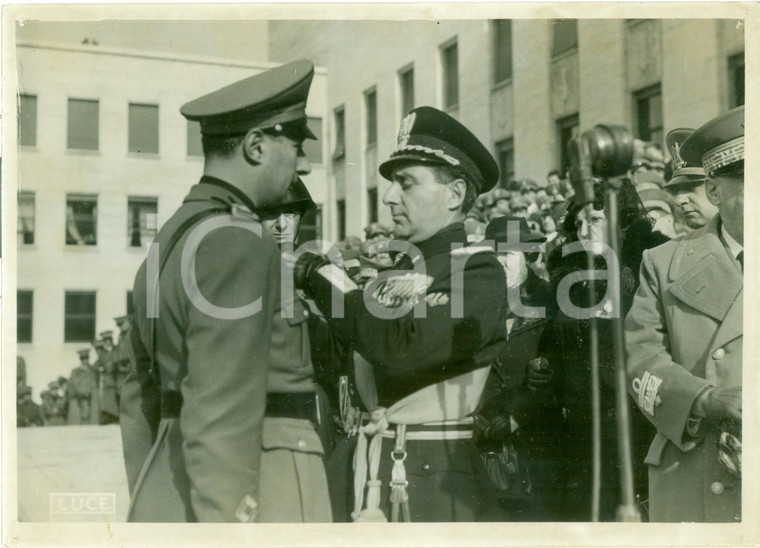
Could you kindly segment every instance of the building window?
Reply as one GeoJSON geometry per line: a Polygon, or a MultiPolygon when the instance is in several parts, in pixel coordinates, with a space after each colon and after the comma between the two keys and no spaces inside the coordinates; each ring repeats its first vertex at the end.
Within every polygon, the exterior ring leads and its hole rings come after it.
{"type": "Polygon", "coordinates": [[[126,314],[129,315],[133,315],[134,313],[134,308],[133,291],[129,290],[128,289],[126,296],[126,314]]]}
{"type": "Polygon", "coordinates": [[[37,112],[37,97],[33,95],[25,95],[21,94],[19,98],[18,127],[18,137],[20,145],[29,146],[36,146],[37,112]]]}
{"type": "Polygon", "coordinates": [[[18,197],[18,212],[17,235],[17,245],[28,244],[34,244],[35,228],[35,195],[31,192],[19,192],[18,197]]]}
{"type": "Polygon", "coordinates": [[[378,191],[377,187],[369,189],[367,192],[368,198],[368,216],[370,224],[378,221],[378,191]]]}
{"type": "Polygon", "coordinates": [[[570,166],[570,155],[568,149],[569,142],[579,135],[579,118],[578,114],[574,114],[556,121],[557,133],[557,140],[559,164],[561,173],[566,173],[570,166]]]}
{"type": "Polygon", "coordinates": [[[141,247],[146,244],[152,242],[156,235],[158,222],[157,217],[157,198],[145,198],[129,197],[128,202],[127,239],[129,247],[141,247]]]}
{"type": "Polygon", "coordinates": [[[65,294],[65,319],[64,342],[89,342],[95,339],[96,319],[96,293],[89,291],[67,291],[65,294]]]}
{"type": "Polygon", "coordinates": [[[199,157],[203,157],[202,138],[200,123],[196,121],[187,120],[187,156],[199,157]]]}
{"type": "Polygon", "coordinates": [[[322,239],[322,212],[320,207],[316,208],[318,209],[307,211],[301,221],[297,242],[299,246],[307,242],[322,239]]]}
{"type": "Polygon", "coordinates": [[[561,20],[556,20],[552,22],[553,28],[553,41],[552,56],[556,56],[578,47],[577,19],[563,19],[561,20]]]}
{"type": "Polygon", "coordinates": [[[308,117],[308,126],[317,137],[317,141],[310,139],[304,140],[303,145],[304,152],[309,162],[313,164],[323,164],[323,158],[322,125],[322,119],[317,117],[308,117]]]}
{"type": "Polygon", "coordinates": [[[404,70],[399,73],[399,80],[401,99],[401,107],[402,115],[404,116],[410,112],[415,106],[414,95],[415,88],[414,87],[414,71],[411,67],[404,70]]]}
{"type": "Polygon", "coordinates": [[[68,99],[68,122],[67,149],[84,150],[98,150],[99,146],[99,103],[95,100],[68,99]]]}
{"type": "Polygon", "coordinates": [[[497,158],[500,171],[500,187],[507,188],[509,183],[515,178],[514,153],[514,141],[512,138],[508,138],[496,143],[497,158]]]}
{"type": "Polygon", "coordinates": [[[377,93],[375,89],[372,89],[365,92],[366,133],[366,144],[367,148],[371,148],[376,147],[377,143],[377,93]]]}
{"type": "Polygon", "coordinates": [[[33,316],[33,291],[19,290],[17,292],[17,342],[22,343],[32,343],[33,316]]]}
{"type": "Polygon", "coordinates": [[[664,141],[663,137],[663,118],[661,89],[660,84],[656,84],[634,94],[634,119],[635,137],[645,141],[649,141],[662,145],[664,141]]]}
{"type": "Polygon", "coordinates": [[[66,224],[66,245],[96,245],[97,241],[97,197],[93,196],[67,195],[66,224]]]}
{"type": "Polygon", "coordinates": [[[159,148],[158,105],[136,104],[129,104],[129,153],[152,154],[158,154],[159,148]]]}
{"type": "Polygon", "coordinates": [[[735,108],[745,104],[745,57],[743,53],[731,56],[728,60],[729,80],[729,108],[735,108]]]}
{"type": "Polygon", "coordinates": [[[457,108],[459,101],[459,86],[458,63],[458,46],[456,40],[454,42],[442,47],[441,53],[442,57],[443,81],[443,108],[449,110],[457,108]]]}
{"type": "Polygon", "coordinates": [[[338,240],[341,241],[346,238],[346,204],[345,199],[337,200],[337,218],[338,240]]]}
{"type": "Polygon", "coordinates": [[[335,134],[336,138],[334,153],[333,155],[335,159],[343,158],[345,155],[345,110],[342,106],[334,111],[335,134]]]}
{"type": "Polygon", "coordinates": [[[512,35],[511,20],[505,19],[493,20],[493,83],[498,84],[512,78],[512,35]]]}

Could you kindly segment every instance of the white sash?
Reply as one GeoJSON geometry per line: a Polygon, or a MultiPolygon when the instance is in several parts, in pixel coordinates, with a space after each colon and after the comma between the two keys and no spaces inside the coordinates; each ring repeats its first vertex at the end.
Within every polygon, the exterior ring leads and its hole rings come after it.
{"type": "Polygon", "coordinates": [[[424,388],[398,401],[389,408],[377,407],[378,400],[374,374],[371,364],[359,354],[354,352],[354,364],[357,389],[367,409],[371,409],[371,422],[360,427],[354,459],[354,480],[355,502],[352,517],[355,521],[388,521],[380,509],[380,482],[378,476],[383,435],[390,424],[405,425],[462,419],[472,413],[477,407],[490,370],[489,365],[424,388]],[[364,489],[367,485],[366,508],[364,508],[364,489]]]}

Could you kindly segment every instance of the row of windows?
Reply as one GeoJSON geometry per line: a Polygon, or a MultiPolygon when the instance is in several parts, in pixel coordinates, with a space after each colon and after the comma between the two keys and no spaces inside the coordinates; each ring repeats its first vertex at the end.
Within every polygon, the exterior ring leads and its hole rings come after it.
{"type": "MultiPolygon", "coordinates": [[[[99,139],[100,129],[99,100],[69,98],[67,114],[67,150],[99,151],[99,139]]],[[[130,103],[128,107],[128,153],[156,155],[159,153],[159,105],[130,103]]],[[[18,138],[20,144],[26,146],[37,146],[37,95],[24,94],[19,96],[18,138]]],[[[186,148],[186,156],[203,156],[201,140],[200,123],[188,120],[186,128],[187,139],[186,148]]],[[[304,144],[304,150],[311,163],[322,164],[322,144],[308,139],[304,144]]],[[[309,118],[310,127],[317,136],[322,134],[322,118],[309,118]]]]}
{"type": "MultiPolygon", "coordinates": [[[[66,199],[65,220],[65,244],[73,246],[97,246],[97,221],[98,217],[97,196],[80,194],[68,194],[66,199]]],[[[151,197],[127,197],[126,240],[128,247],[140,247],[153,241],[158,227],[157,198],[151,197]]],[[[18,210],[17,241],[19,245],[35,244],[35,194],[31,192],[19,192],[18,197],[18,210]]]]}
{"type": "MultiPolygon", "coordinates": [[[[96,291],[65,291],[64,302],[64,342],[68,343],[81,342],[90,342],[96,339],[96,291]]],[[[17,343],[33,343],[34,291],[29,290],[17,290],[17,343]]],[[[126,296],[126,310],[128,314],[133,313],[132,291],[127,291],[126,296]]]]}

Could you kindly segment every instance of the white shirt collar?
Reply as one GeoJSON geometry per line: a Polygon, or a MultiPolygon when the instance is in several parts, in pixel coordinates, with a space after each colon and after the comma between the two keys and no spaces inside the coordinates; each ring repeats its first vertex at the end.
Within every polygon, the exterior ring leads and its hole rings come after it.
{"type": "Polygon", "coordinates": [[[743,245],[739,243],[732,237],[728,231],[724,229],[722,223],[720,229],[722,238],[726,243],[733,257],[736,258],[738,257],[739,253],[743,251],[743,245]]]}

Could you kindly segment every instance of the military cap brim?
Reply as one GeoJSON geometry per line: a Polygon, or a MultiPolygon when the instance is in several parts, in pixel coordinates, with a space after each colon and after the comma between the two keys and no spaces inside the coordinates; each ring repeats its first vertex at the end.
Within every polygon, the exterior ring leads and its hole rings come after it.
{"type": "Polygon", "coordinates": [[[707,175],[712,176],[719,170],[744,161],[745,106],[740,106],[725,113],[709,121],[697,129],[683,142],[680,152],[682,157],[688,164],[701,165],[707,175]]]}
{"type": "Polygon", "coordinates": [[[253,128],[267,129],[271,128],[280,129],[287,124],[294,124],[302,133],[304,138],[317,139],[306,124],[306,115],[305,110],[308,94],[314,73],[314,66],[309,60],[298,60],[266,71],[229,85],[185,104],[180,109],[181,114],[190,121],[199,121],[203,135],[232,135],[244,133],[253,128]]]}
{"type": "Polygon", "coordinates": [[[670,178],[665,185],[665,188],[671,187],[683,184],[691,184],[705,180],[705,173],[700,164],[689,164],[683,157],[681,152],[683,144],[686,140],[695,130],[692,128],[678,128],[669,132],[666,137],[666,144],[671,156],[673,164],[673,172],[670,178]]]}
{"type": "Polygon", "coordinates": [[[480,194],[494,187],[499,178],[499,167],[488,150],[471,131],[451,116],[433,107],[423,106],[412,110],[402,121],[395,149],[390,158],[379,166],[379,172],[384,178],[391,180],[394,167],[403,162],[454,167],[460,169],[472,182],[480,194]]]}
{"type": "Polygon", "coordinates": [[[106,339],[113,338],[113,331],[111,330],[107,330],[100,333],[100,337],[103,339],[106,339]]]}

